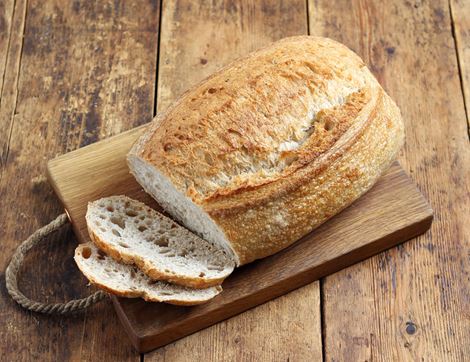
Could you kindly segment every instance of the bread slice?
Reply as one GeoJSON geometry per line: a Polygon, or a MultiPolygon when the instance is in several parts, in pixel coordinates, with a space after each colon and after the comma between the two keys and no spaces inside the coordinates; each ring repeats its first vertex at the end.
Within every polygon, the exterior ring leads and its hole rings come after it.
{"type": "Polygon", "coordinates": [[[135,264],[152,279],[168,281],[172,283],[194,288],[206,288],[220,284],[233,270],[236,263],[227,255],[226,251],[209,242],[202,239],[151,208],[140,202],[124,196],[112,196],[89,203],[86,219],[90,236],[97,246],[116,260],[129,264],[135,264]]]}
{"type": "Polygon", "coordinates": [[[219,294],[223,290],[220,286],[203,289],[194,289],[171,284],[163,281],[156,281],[151,279],[140,270],[134,266],[120,263],[109,257],[92,243],[80,244],[76,249],[74,258],[79,268],[89,281],[93,284],[113,294],[124,297],[141,297],[147,301],[156,302],[164,302],[177,305],[194,305],[204,303],[219,294]]]}

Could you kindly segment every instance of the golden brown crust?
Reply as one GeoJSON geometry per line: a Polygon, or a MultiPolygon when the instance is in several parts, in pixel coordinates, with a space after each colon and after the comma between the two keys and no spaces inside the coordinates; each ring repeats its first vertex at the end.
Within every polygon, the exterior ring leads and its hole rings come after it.
{"type": "MultiPolygon", "coordinates": [[[[169,178],[178,189],[199,204],[222,195],[242,192],[248,188],[254,188],[290,175],[305,163],[328,149],[320,147],[316,153],[310,150],[314,145],[313,140],[323,140],[326,145],[334,136],[334,132],[320,132],[319,124],[324,113],[336,108],[339,113],[363,104],[369,88],[378,86],[375,80],[359,58],[347,48],[329,39],[304,36],[286,39],[256,52],[215,74],[186,94],[163,115],[159,116],[154,126],[140,143],[141,147],[134,148],[135,153],[154,165],[169,178]],[[354,96],[357,92],[364,97],[354,96]],[[298,145],[296,150],[289,149],[298,145]]],[[[355,119],[351,116],[342,119],[355,119]]]]}
{"type": "Polygon", "coordinates": [[[395,158],[403,142],[403,127],[398,109],[388,96],[383,93],[366,126],[353,142],[338,151],[338,157],[334,160],[328,160],[313,166],[306,174],[312,177],[301,180],[300,185],[292,185],[296,181],[290,180],[291,185],[279,186],[285,192],[279,193],[268,202],[243,208],[214,209],[208,213],[224,231],[240,259],[240,264],[245,264],[261,257],[271,255],[283,249],[302,237],[349,205],[368,190],[391,164],[395,158]]]}
{"type": "Polygon", "coordinates": [[[395,157],[403,141],[403,125],[398,108],[385,93],[358,56],[344,46],[329,39],[305,36],[284,39],[231,64],[187,92],[163,114],[159,115],[148,133],[140,139],[131,152],[151,164],[172,181],[175,187],[206,211],[223,231],[243,264],[274,253],[286,247],[344,208],[370,188],[395,157]]]}

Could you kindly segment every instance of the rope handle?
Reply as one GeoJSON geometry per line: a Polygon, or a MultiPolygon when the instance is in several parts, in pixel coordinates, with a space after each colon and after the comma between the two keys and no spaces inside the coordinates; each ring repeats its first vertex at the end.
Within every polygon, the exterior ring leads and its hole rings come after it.
{"type": "Polygon", "coordinates": [[[9,294],[13,299],[25,309],[35,312],[49,314],[58,314],[62,315],[85,309],[107,297],[107,293],[102,291],[98,291],[87,297],[81,299],[71,300],[65,303],[43,303],[31,300],[20,291],[17,280],[18,273],[26,254],[30,249],[38,244],[50,234],[56,231],[68,222],[68,216],[64,213],[59,216],[47,225],[37,230],[23,242],[19,246],[14,253],[5,273],[6,287],[9,294]]]}

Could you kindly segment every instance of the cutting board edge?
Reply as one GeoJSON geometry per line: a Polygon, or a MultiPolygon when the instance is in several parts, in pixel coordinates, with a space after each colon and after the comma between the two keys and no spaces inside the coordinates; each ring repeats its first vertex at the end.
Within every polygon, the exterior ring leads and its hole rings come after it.
{"type": "Polygon", "coordinates": [[[61,191],[60,191],[59,187],[56,182],[55,179],[53,171],[51,169],[50,164],[51,160],[47,163],[46,168],[46,177],[51,185],[62,206],[70,224],[71,224],[72,228],[77,239],[80,243],[81,238],[78,236],[81,235],[79,230],[77,226],[74,222],[70,215],[66,204],[61,191]]]}

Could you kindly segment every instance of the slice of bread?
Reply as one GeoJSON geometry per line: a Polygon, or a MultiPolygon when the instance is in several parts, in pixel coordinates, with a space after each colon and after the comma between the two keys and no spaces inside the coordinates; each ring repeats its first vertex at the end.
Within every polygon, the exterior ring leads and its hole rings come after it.
{"type": "Polygon", "coordinates": [[[112,196],[89,203],[86,219],[90,236],[97,246],[116,260],[129,264],[134,264],[152,279],[157,280],[164,280],[172,283],[194,288],[206,288],[220,284],[233,271],[235,263],[225,250],[211,242],[205,241],[173,221],[142,203],[124,196],[112,196]]]}
{"type": "Polygon", "coordinates": [[[164,302],[177,305],[194,305],[204,303],[219,294],[223,290],[220,286],[203,289],[193,289],[176,285],[161,281],[152,280],[136,267],[132,265],[124,264],[117,262],[99,249],[92,243],[80,244],[76,249],[74,258],[79,268],[89,281],[93,284],[111,293],[124,297],[141,297],[147,301],[158,302],[164,302]]]}

